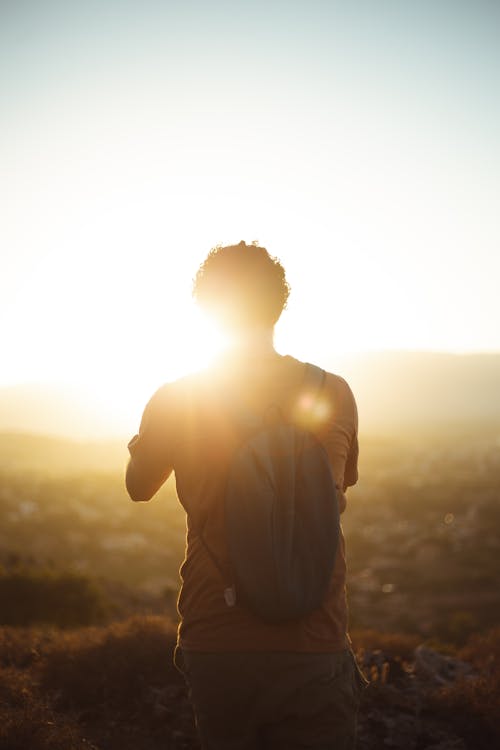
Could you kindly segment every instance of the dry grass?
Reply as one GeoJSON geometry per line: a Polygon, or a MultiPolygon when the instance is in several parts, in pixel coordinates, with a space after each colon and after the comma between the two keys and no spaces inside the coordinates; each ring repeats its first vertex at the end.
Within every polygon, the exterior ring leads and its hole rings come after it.
{"type": "MultiPolygon", "coordinates": [[[[165,618],[149,616],[131,619],[104,627],[90,627],[77,629],[0,628],[0,750],[139,750],[146,747],[150,750],[194,750],[198,747],[183,681],[171,663],[175,640],[175,625],[165,618]]],[[[472,664],[480,673],[475,677],[455,683],[445,688],[424,687],[421,695],[422,721],[429,715],[431,723],[437,720],[463,738],[470,750],[489,750],[500,745],[500,629],[471,638],[458,656],[472,664]]],[[[414,713],[414,685],[405,670],[419,641],[412,636],[358,630],[353,635],[353,644],[359,656],[372,666],[367,671],[377,681],[365,695],[362,717],[366,717],[362,749],[375,750],[386,740],[387,720],[397,726],[414,713]],[[383,664],[376,674],[373,665],[383,664]]],[[[420,725],[420,731],[426,732],[426,725],[420,725]]]]}
{"type": "Polygon", "coordinates": [[[182,680],[172,663],[172,653],[175,645],[176,631],[172,623],[162,617],[135,617],[122,623],[116,623],[104,629],[94,628],[62,633],[60,639],[49,648],[45,656],[42,671],[42,684],[45,690],[54,691],[58,696],[58,705],[65,709],[92,709],[99,710],[103,707],[131,716],[142,707],[145,693],[174,682],[182,685],[182,680]]]}
{"type": "Polygon", "coordinates": [[[92,627],[69,630],[30,628],[2,628],[0,632],[0,750],[132,750],[144,746],[147,737],[148,750],[163,748],[195,748],[193,721],[187,702],[183,680],[171,663],[177,630],[171,621],[158,617],[137,617],[105,628],[92,627]]]}
{"type": "Polygon", "coordinates": [[[90,750],[91,745],[83,739],[80,727],[70,716],[61,716],[55,712],[47,699],[40,692],[30,673],[11,667],[0,670],[0,749],[9,750],[90,750]]]}
{"type": "Polygon", "coordinates": [[[489,750],[494,747],[500,747],[500,627],[486,633],[473,636],[459,654],[460,658],[472,664],[477,669],[477,676],[460,680],[453,684],[438,691],[431,696],[430,704],[442,714],[453,718],[458,723],[462,734],[475,750],[489,750]]]}
{"type": "Polygon", "coordinates": [[[398,658],[410,661],[413,657],[415,648],[421,643],[421,639],[417,635],[394,633],[386,633],[367,629],[351,631],[351,637],[354,651],[358,653],[363,650],[381,650],[388,658],[398,658]]]}

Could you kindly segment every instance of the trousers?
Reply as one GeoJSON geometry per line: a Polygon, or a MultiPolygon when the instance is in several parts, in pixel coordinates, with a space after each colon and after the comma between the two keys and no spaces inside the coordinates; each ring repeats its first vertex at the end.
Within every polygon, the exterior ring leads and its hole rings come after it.
{"type": "Polygon", "coordinates": [[[360,671],[350,650],[328,654],[290,653],[231,653],[205,653],[177,650],[175,662],[185,676],[203,750],[354,750],[355,744],[357,715],[362,692],[367,682],[360,671]]]}

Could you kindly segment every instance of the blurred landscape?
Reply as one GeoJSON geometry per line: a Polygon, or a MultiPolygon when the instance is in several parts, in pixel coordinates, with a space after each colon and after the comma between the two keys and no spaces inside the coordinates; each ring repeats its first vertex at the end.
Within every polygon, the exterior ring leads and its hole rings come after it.
{"type": "MultiPolygon", "coordinates": [[[[371,684],[364,696],[359,741],[360,750],[388,747],[422,750],[489,750],[500,743],[500,593],[497,576],[500,547],[500,355],[457,357],[445,355],[372,355],[366,372],[373,389],[369,402],[362,373],[333,368],[345,374],[359,398],[362,429],[359,484],[350,490],[343,525],[347,542],[351,628],[355,651],[371,684]]],[[[78,404],[50,429],[44,417],[25,433],[27,412],[19,409],[16,429],[13,391],[2,390],[0,400],[12,399],[0,422],[0,606],[0,748],[41,750],[197,748],[193,724],[182,680],[170,663],[175,637],[178,569],[183,557],[185,521],[171,480],[148,506],[130,502],[123,485],[127,438],[85,441],[60,437],[64,419],[76,419],[78,404]]],[[[35,416],[44,413],[43,397],[35,416]]]]}

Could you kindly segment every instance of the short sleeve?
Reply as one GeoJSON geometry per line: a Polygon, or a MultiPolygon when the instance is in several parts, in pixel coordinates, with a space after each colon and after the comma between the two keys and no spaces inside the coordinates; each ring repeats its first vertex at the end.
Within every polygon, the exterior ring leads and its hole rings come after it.
{"type": "Polygon", "coordinates": [[[346,461],[344,479],[344,491],[349,487],[355,485],[358,480],[358,467],[359,447],[357,430],[353,437],[346,461]]]}
{"type": "Polygon", "coordinates": [[[127,471],[127,487],[132,497],[142,499],[148,499],[157,491],[170,475],[172,471],[173,436],[175,432],[174,424],[176,419],[175,396],[170,385],[162,387],[155,393],[146,406],[142,418],[139,431],[127,444],[131,459],[127,471]]]}
{"type": "Polygon", "coordinates": [[[357,437],[358,425],[358,418],[356,404],[353,394],[347,382],[341,377],[328,373],[325,385],[325,394],[328,400],[330,409],[330,416],[321,432],[321,437],[329,455],[334,475],[338,488],[343,491],[356,483],[358,476],[357,466],[358,458],[358,441],[357,437]]]}

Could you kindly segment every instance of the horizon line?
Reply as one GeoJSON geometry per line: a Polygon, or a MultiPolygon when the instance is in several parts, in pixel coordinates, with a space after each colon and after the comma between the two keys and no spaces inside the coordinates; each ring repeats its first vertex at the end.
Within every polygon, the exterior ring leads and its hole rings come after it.
{"type": "MultiPolygon", "coordinates": [[[[500,356],[500,348],[496,349],[450,350],[432,348],[426,349],[406,348],[387,348],[385,349],[368,349],[333,351],[321,356],[320,359],[339,357],[343,358],[391,355],[418,355],[425,356],[476,357],[500,356]]],[[[84,389],[88,386],[94,386],[96,382],[91,379],[85,380],[74,378],[55,378],[23,377],[16,380],[9,379],[5,380],[0,379],[0,389],[15,387],[28,386],[72,388],[84,389]]]]}

